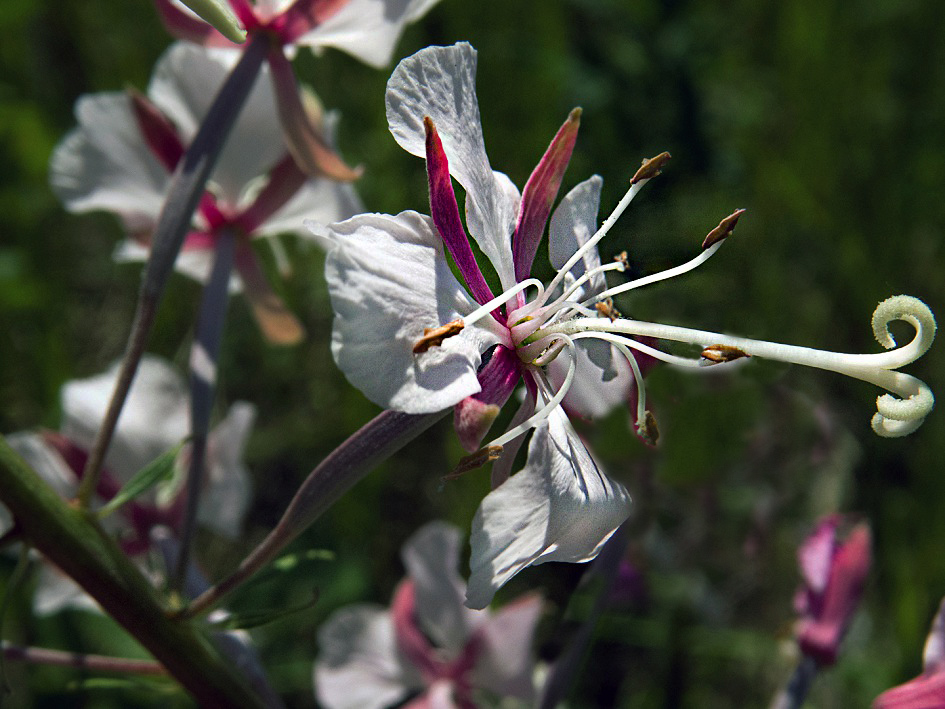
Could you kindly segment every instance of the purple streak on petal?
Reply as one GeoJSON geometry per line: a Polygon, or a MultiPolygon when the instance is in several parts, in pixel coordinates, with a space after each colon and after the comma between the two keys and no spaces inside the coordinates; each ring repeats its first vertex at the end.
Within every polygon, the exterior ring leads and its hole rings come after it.
{"type": "Polygon", "coordinates": [[[347,166],[327,141],[306,111],[299,94],[299,89],[291,64],[279,46],[271,46],[267,57],[270,68],[276,100],[276,108],[288,148],[301,170],[312,176],[326,176],[337,181],[350,182],[360,177],[362,170],[347,166]]]}
{"type": "Polygon", "coordinates": [[[513,238],[513,260],[516,280],[520,282],[529,277],[532,264],[544,231],[554,201],[556,197],[566,168],[570,160],[576,139],[580,122],[581,108],[574,108],[553,139],[546,152],[532,173],[523,191],[521,206],[513,238]]]}
{"type": "Polygon", "coordinates": [[[430,684],[438,678],[440,671],[433,647],[416,622],[416,603],[414,582],[407,578],[398,585],[391,604],[391,619],[394,627],[395,639],[398,648],[421,675],[425,684],[430,684]]]}
{"type": "Polygon", "coordinates": [[[252,4],[249,0],[228,0],[231,8],[238,19],[248,33],[261,27],[261,22],[256,14],[252,4]]]}
{"type": "Polygon", "coordinates": [[[241,46],[228,40],[208,23],[186,12],[169,0],[155,0],[155,6],[162,22],[170,34],[176,38],[188,41],[208,47],[228,47],[233,48],[241,46]]]}
{"type": "Polygon", "coordinates": [[[477,450],[488,431],[488,426],[483,426],[469,413],[481,409],[483,404],[501,407],[508,399],[522,378],[522,365],[515,351],[499,344],[493,351],[492,357],[478,372],[477,377],[482,388],[480,392],[465,399],[454,407],[454,425],[463,446],[470,451],[477,450]]]}
{"type": "Polygon", "coordinates": [[[172,123],[147,97],[135,90],[128,91],[133,113],[140,132],[148,149],[169,173],[173,172],[184,153],[185,147],[172,123]]]}
{"type": "MultiPolygon", "coordinates": [[[[439,233],[456,264],[469,290],[478,303],[484,304],[493,299],[493,295],[472,252],[469,241],[462,224],[449,171],[448,160],[433,122],[429,117],[424,117],[424,123],[426,130],[426,158],[432,219],[439,233]]],[[[498,315],[498,311],[492,311],[500,323],[504,324],[505,318],[498,315]]]]}
{"type": "Polygon", "coordinates": [[[306,176],[297,166],[294,159],[290,155],[286,155],[269,171],[269,180],[253,202],[235,221],[236,225],[249,235],[282,207],[293,197],[306,181],[306,176]]]}
{"type": "Polygon", "coordinates": [[[274,20],[273,27],[278,33],[283,44],[289,44],[330,18],[349,2],[349,0],[296,0],[282,15],[274,20]]]}

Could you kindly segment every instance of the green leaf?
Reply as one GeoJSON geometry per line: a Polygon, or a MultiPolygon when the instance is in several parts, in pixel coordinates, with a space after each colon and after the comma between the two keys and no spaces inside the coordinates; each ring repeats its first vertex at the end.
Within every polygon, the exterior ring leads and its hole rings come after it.
{"type": "Polygon", "coordinates": [[[157,458],[142,469],[120,490],[116,496],[96,512],[98,519],[102,519],[118,509],[127,502],[139,496],[159,483],[170,479],[173,475],[176,458],[184,444],[181,443],[157,458]]]}
{"type": "Polygon", "coordinates": [[[218,622],[213,624],[213,627],[219,630],[232,630],[256,628],[311,609],[316,605],[319,599],[318,591],[314,590],[311,600],[293,607],[278,609],[270,609],[232,614],[218,622]]]}
{"type": "Polygon", "coordinates": [[[238,19],[232,12],[226,2],[222,0],[181,0],[185,5],[220,32],[229,40],[238,43],[245,42],[246,32],[239,23],[238,19]]]}

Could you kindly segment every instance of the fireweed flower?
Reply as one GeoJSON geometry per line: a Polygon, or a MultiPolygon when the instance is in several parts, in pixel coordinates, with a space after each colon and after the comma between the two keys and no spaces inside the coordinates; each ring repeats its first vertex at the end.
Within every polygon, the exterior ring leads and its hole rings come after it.
{"type": "Polygon", "coordinates": [[[903,684],[888,690],[874,700],[873,709],[939,709],[945,705],[945,600],[943,600],[935,617],[924,647],[923,658],[923,673],[903,684]]]}
{"type": "MultiPolygon", "coordinates": [[[[75,107],[79,125],[57,147],[50,162],[52,188],[69,210],[79,212],[101,209],[118,214],[128,236],[114,254],[119,261],[144,260],[175,168],[235,59],[234,55],[176,43],[159,60],[145,95],[117,92],[82,96],[75,107]]],[[[270,286],[251,240],[267,236],[283,271],[289,267],[276,235],[299,230],[303,218],[338,219],[360,212],[360,203],[352,188],[325,178],[307,179],[288,154],[278,126],[271,117],[273,87],[271,78],[265,70],[258,79],[221,155],[176,264],[179,271],[202,282],[208,278],[217,242],[224,230],[236,234],[235,271],[230,287],[243,290],[263,331],[273,342],[292,343],[303,335],[302,327],[270,286]]]]}
{"type": "MultiPolygon", "coordinates": [[[[185,382],[176,370],[159,358],[146,356],[142,361],[117,426],[96,492],[102,502],[112,499],[129,479],[151,461],[183,441],[189,434],[189,399],[185,382]]],[[[103,374],[66,383],[61,392],[63,419],[59,432],[25,432],[9,435],[9,442],[57,492],[66,497],[75,496],[87,456],[110,399],[118,369],[117,364],[103,374]]],[[[237,401],[209,436],[205,481],[197,520],[206,528],[231,539],[239,535],[250,498],[250,477],[241,456],[255,417],[254,406],[237,401]]],[[[186,494],[181,485],[189,453],[186,445],[179,456],[174,481],[158,486],[157,491],[126,503],[119,511],[103,520],[106,527],[118,535],[123,551],[137,558],[151,551],[151,530],[160,526],[176,531],[183,521],[186,494]]],[[[35,600],[37,612],[51,612],[67,605],[91,605],[87,597],[68,578],[46,569],[35,600]]]]}
{"type": "Polygon", "coordinates": [[[934,337],[934,317],[922,302],[902,295],[882,303],[874,315],[873,330],[886,348],[896,346],[885,327],[891,320],[904,319],[917,329],[913,342],[881,355],[841,355],[623,318],[613,307],[611,297],[691,270],[716,253],[734,228],[742,210],[735,211],[708,234],[698,257],[673,269],[607,288],[605,273],[625,270],[624,259],[602,265],[596,247],[635,196],[668,159],[667,153],[643,163],[613,214],[597,229],[600,178],[593,177],[570,190],[550,219],[548,251],[557,273],[547,286],[530,276],[534,257],[575,141],[580,111],[574,110],[555,137],[520,195],[506,176],[492,170],[486,156],[474,86],[476,53],[468,44],[427,49],[399,63],[388,84],[387,103],[390,130],[402,148],[427,160],[432,218],[412,212],[390,215],[368,214],[312,230],[329,245],[326,273],[335,313],[332,353],[347,377],[377,404],[409,413],[430,413],[453,406],[456,428],[463,445],[475,452],[460,468],[495,460],[492,491],[484,500],[473,523],[471,574],[467,599],[471,607],[483,607],[506,580],[526,566],[552,560],[587,561],[628,515],[628,492],[600,472],[569,423],[561,405],[581,411],[581,400],[604,407],[626,398],[634,400],[636,430],[650,440],[658,434],[647,406],[638,355],[696,370],[755,355],[837,371],[878,384],[895,394],[880,396],[873,428],[883,435],[901,435],[916,429],[933,406],[932,392],[919,380],[893,370],[924,354],[934,337]],[[451,176],[465,188],[467,227],[495,270],[503,292],[495,297],[473,254],[454,197],[451,176]],[[491,422],[520,381],[525,384],[525,399],[507,432],[480,448],[491,422]],[[652,338],[696,344],[701,356],[682,357],[651,346],[652,338]],[[525,469],[508,478],[513,459],[526,433],[534,429],[525,469]],[[465,282],[465,289],[451,274],[447,250],[465,282]]]}
{"type": "Polygon", "coordinates": [[[534,661],[531,648],[535,626],[541,610],[541,600],[536,596],[521,597],[496,612],[471,610],[463,606],[464,583],[457,573],[460,547],[460,530],[441,522],[430,523],[414,534],[404,545],[401,555],[409,576],[397,586],[389,611],[367,603],[341,609],[328,619],[319,632],[320,655],[313,668],[317,700],[328,709],[380,709],[391,706],[461,708],[480,706],[477,698],[533,700],[534,661]]]}
{"type": "Polygon", "coordinates": [[[822,667],[835,663],[840,644],[860,601],[871,564],[871,536],[869,526],[864,523],[858,524],[851,529],[842,543],[838,539],[838,529],[844,522],[842,515],[832,515],[823,519],[798,550],[798,559],[803,581],[795,597],[795,609],[800,617],[797,629],[797,639],[802,652],[813,659],[822,667]]]}
{"type": "MultiPolygon", "coordinates": [[[[242,24],[251,41],[265,40],[269,45],[267,60],[274,79],[276,106],[289,149],[301,169],[312,175],[328,174],[338,179],[352,180],[361,173],[346,166],[327,144],[321,132],[306,115],[289,60],[300,45],[317,51],[325,47],[337,48],[378,69],[389,63],[397,40],[406,25],[419,19],[440,0],[255,0],[228,0],[233,12],[242,24]]],[[[241,48],[174,0],[154,0],[168,31],[176,37],[207,46],[237,49],[241,48]]]]}

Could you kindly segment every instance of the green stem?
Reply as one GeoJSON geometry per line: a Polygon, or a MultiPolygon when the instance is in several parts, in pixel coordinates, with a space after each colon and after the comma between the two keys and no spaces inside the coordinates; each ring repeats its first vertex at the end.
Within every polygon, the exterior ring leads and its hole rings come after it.
{"type": "Polygon", "coordinates": [[[243,708],[265,706],[261,700],[246,687],[242,677],[220,658],[207,639],[194,624],[173,621],[167,616],[152,587],[120,549],[84,511],[72,508],[52,490],[0,436],[0,499],[11,511],[19,523],[25,538],[95,599],[106,612],[132,634],[202,706],[243,708]]]}

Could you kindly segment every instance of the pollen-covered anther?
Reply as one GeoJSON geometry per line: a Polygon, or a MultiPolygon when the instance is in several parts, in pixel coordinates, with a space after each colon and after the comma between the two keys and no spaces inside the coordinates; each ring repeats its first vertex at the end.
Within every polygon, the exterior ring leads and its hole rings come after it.
{"type": "Polygon", "coordinates": [[[671,157],[669,153],[665,151],[652,158],[643,160],[642,164],[631,180],[631,185],[635,184],[643,180],[650,179],[660,174],[662,169],[671,157]]]}
{"type": "Polygon", "coordinates": [[[432,347],[440,346],[444,340],[460,333],[464,328],[464,322],[461,318],[434,328],[424,328],[424,335],[414,345],[412,349],[414,354],[424,353],[432,347]]]}
{"type": "Polygon", "coordinates": [[[701,357],[711,363],[724,363],[751,356],[749,354],[736,347],[720,344],[711,345],[703,349],[701,353],[701,357]]]}
{"type": "Polygon", "coordinates": [[[643,420],[637,423],[637,433],[648,445],[656,445],[660,435],[656,420],[651,411],[645,410],[643,420]]]}
{"type": "Polygon", "coordinates": [[[443,477],[443,480],[452,480],[457,478],[465,473],[497,460],[500,456],[503,450],[503,446],[499,445],[490,445],[482,448],[469,455],[462,457],[456,467],[449,473],[443,477]]]}
{"type": "Polygon", "coordinates": [[[603,301],[595,303],[595,309],[597,312],[599,317],[607,317],[613,322],[621,316],[621,314],[614,305],[612,298],[608,297],[603,301]]]}
{"type": "Polygon", "coordinates": [[[629,264],[628,253],[624,250],[619,254],[615,256],[613,260],[618,263],[622,265],[621,271],[625,271],[629,268],[629,264]]]}
{"type": "Polygon", "coordinates": [[[733,231],[740,217],[746,210],[744,209],[738,209],[722,220],[719,225],[709,232],[703,241],[702,248],[704,250],[728,237],[733,231]]]}

